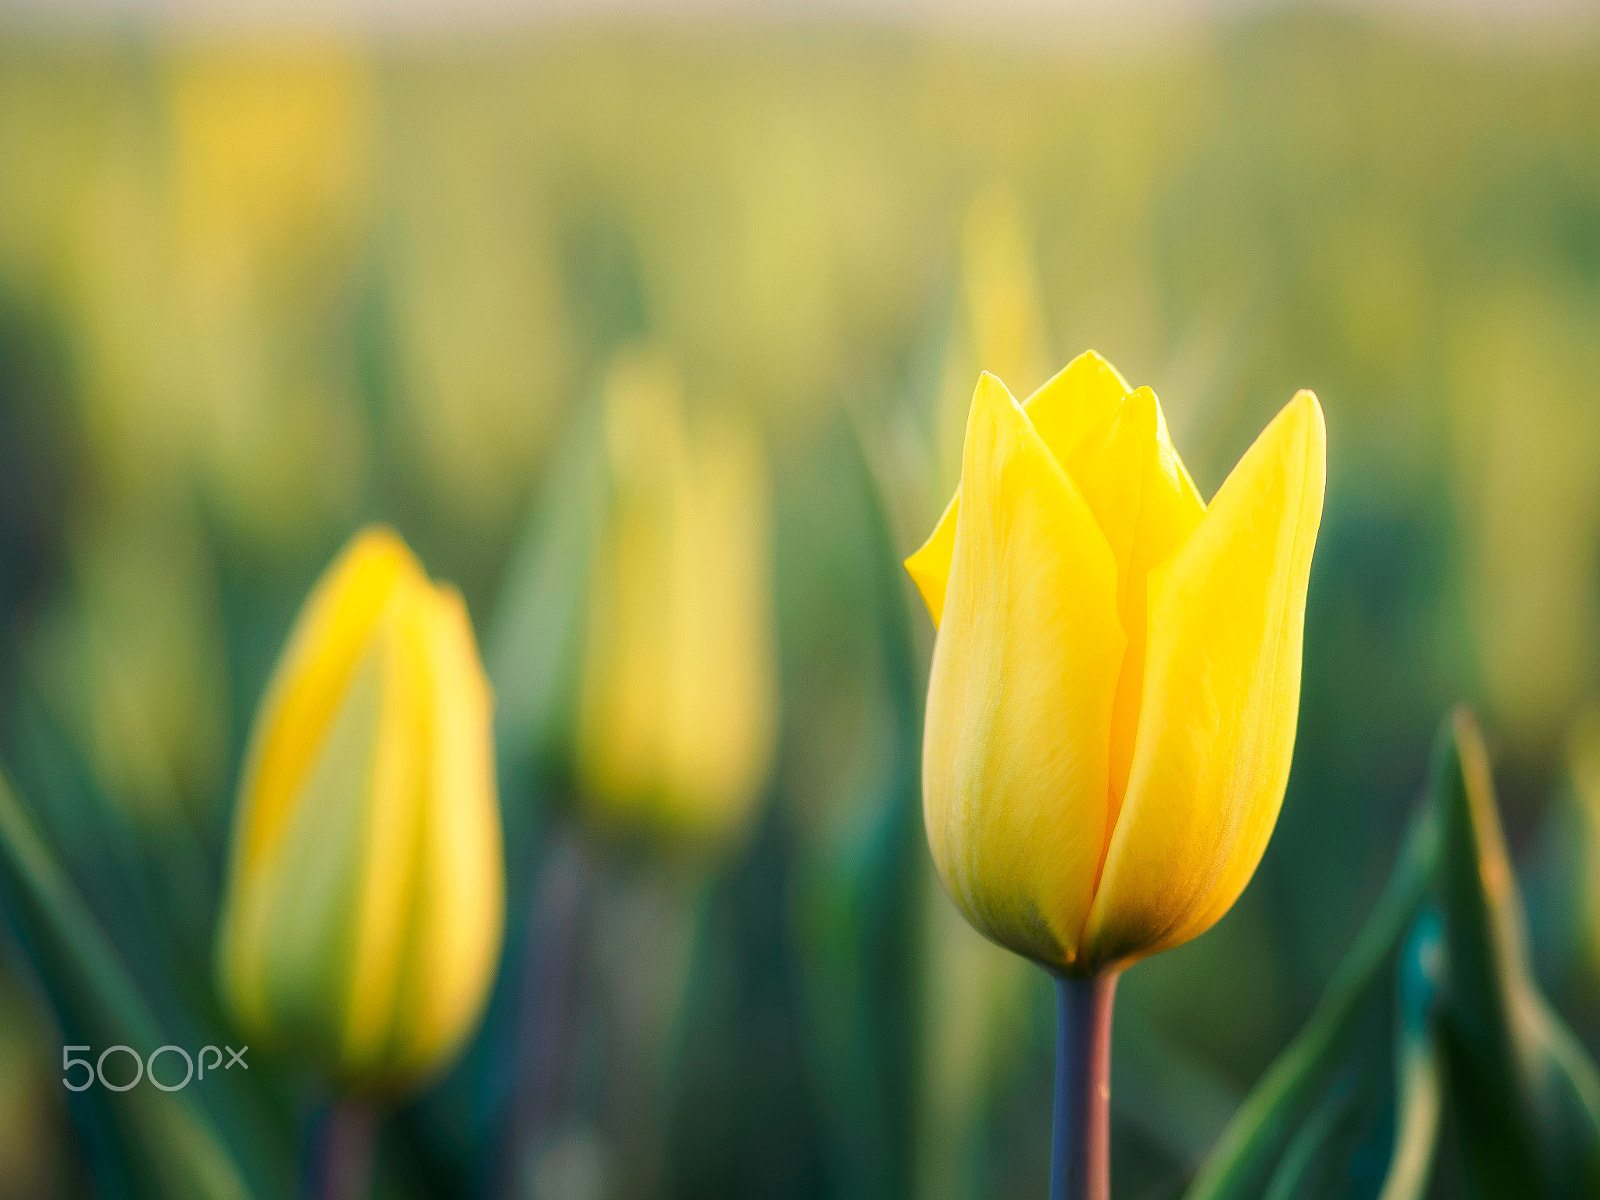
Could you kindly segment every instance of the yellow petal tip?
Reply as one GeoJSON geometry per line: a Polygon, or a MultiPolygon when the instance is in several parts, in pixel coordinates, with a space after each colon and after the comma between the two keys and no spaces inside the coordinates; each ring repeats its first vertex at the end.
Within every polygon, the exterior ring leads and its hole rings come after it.
{"type": "Polygon", "coordinates": [[[1295,394],[1289,405],[1299,408],[1306,419],[1313,419],[1317,427],[1325,432],[1325,417],[1318,398],[1311,389],[1300,389],[1295,394]]]}
{"type": "Polygon", "coordinates": [[[405,542],[394,528],[386,523],[374,522],[362,527],[350,541],[349,548],[351,552],[371,552],[379,550],[397,550],[406,548],[405,542]]]}
{"type": "Polygon", "coordinates": [[[992,404],[1001,402],[1002,396],[1006,403],[1015,404],[1015,401],[1006,384],[996,375],[986,370],[981,372],[974,391],[973,406],[976,409],[981,401],[992,404]]]}
{"type": "MultiPolygon", "coordinates": [[[[335,561],[346,569],[358,564],[390,562],[418,578],[425,578],[425,572],[403,537],[391,526],[381,523],[372,523],[358,530],[335,561]]],[[[337,576],[341,568],[337,564],[329,574],[337,576]]]]}

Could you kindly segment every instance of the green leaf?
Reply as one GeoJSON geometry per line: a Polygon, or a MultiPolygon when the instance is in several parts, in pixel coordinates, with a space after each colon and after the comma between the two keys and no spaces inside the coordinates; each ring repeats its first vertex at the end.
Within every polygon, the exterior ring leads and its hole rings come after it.
{"type": "Polygon", "coordinates": [[[485,639],[486,668],[496,696],[496,740],[504,786],[507,778],[522,779],[532,763],[550,751],[559,737],[575,684],[590,564],[604,510],[608,478],[602,463],[602,430],[595,413],[580,410],[554,455],[552,466],[532,510],[528,526],[514,550],[485,639]]]}
{"type": "Polygon", "coordinates": [[[1484,1197],[1600,1195],[1600,1081],[1594,1065],[1544,998],[1531,971],[1524,913],[1504,841],[1485,749],[1475,721],[1463,710],[1446,723],[1435,750],[1433,799],[1441,820],[1440,894],[1448,952],[1448,984],[1441,1019],[1454,1110],[1459,1120],[1466,1179],[1474,1194],[1484,1197]]]}
{"type": "Polygon", "coordinates": [[[806,1048],[820,1093],[823,1136],[840,1196],[882,1199],[910,1194],[915,1106],[917,933],[921,915],[920,702],[911,615],[880,488],[859,430],[842,422],[809,465],[816,481],[804,511],[789,513],[783,575],[797,618],[787,624],[790,660],[808,663],[787,699],[813,755],[825,744],[833,765],[850,764],[836,776],[796,772],[811,785],[789,785],[785,797],[802,833],[795,874],[794,926],[806,1048]],[[811,723],[830,712],[852,711],[857,740],[852,748],[811,723]],[[834,610],[838,595],[857,598],[850,606],[834,610]]]}
{"type": "Polygon", "coordinates": [[[1242,1106],[1188,1192],[1188,1200],[1232,1200],[1261,1196],[1267,1187],[1289,1186],[1277,1182],[1291,1153],[1309,1154],[1303,1130],[1313,1127],[1362,1032],[1369,1029],[1374,1008],[1386,1008],[1403,943],[1430,886],[1438,853],[1438,824],[1431,809],[1424,809],[1412,823],[1397,865],[1380,899],[1303,1030],[1273,1064],[1242,1106]]]}
{"type": "Polygon", "coordinates": [[[1339,1074],[1288,1144],[1266,1188],[1264,1200],[1304,1200],[1324,1194],[1334,1178],[1341,1161],[1348,1153],[1348,1144],[1357,1129],[1358,1093],[1354,1069],[1347,1069],[1339,1074]]]}
{"type": "Polygon", "coordinates": [[[1396,1112],[1390,1165],[1378,1200],[1420,1200],[1427,1192],[1437,1148],[1443,1108],[1443,1073],[1436,1020],[1445,967],[1442,923],[1436,910],[1428,909],[1418,917],[1402,955],[1399,972],[1396,1029],[1396,1112]]]}
{"type": "MultiPolygon", "coordinates": [[[[161,1030],[99,926],[18,799],[4,770],[0,767],[0,879],[11,908],[34,953],[33,958],[65,1027],[98,1049],[125,1044],[144,1056],[167,1042],[161,1030]]],[[[167,1200],[248,1200],[251,1193],[230,1153],[199,1107],[179,1092],[168,1093],[142,1084],[124,1093],[106,1093],[104,1100],[125,1140],[129,1156],[146,1183],[147,1194],[167,1200]]]]}

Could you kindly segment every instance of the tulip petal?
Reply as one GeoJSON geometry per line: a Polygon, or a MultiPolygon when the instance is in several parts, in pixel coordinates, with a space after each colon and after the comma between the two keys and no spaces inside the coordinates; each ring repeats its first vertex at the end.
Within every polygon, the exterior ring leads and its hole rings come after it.
{"type": "Polygon", "coordinates": [[[299,618],[262,704],[241,790],[245,803],[237,818],[239,867],[248,873],[267,853],[288,822],[292,797],[311,765],[372,630],[398,581],[421,581],[423,572],[406,546],[392,530],[376,526],[358,535],[315,588],[299,618]]]}
{"type": "Polygon", "coordinates": [[[369,650],[359,661],[321,745],[321,752],[300,787],[299,799],[273,855],[241,892],[237,932],[249,934],[248,944],[258,948],[238,955],[250,973],[233,979],[233,999],[242,1011],[255,1012],[250,1024],[265,1041],[265,1031],[316,1047],[318,1054],[337,1062],[343,1050],[337,1031],[343,1029],[346,988],[329,984],[349,979],[353,932],[350,918],[360,886],[360,859],[349,850],[361,840],[369,794],[364,787],[351,787],[352,781],[371,781],[383,691],[381,657],[369,650]]]}
{"type": "Polygon", "coordinates": [[[432,759],[427,769],[415,879],[414,919],[400,986],[392,1053],[397,1075],[407,1075],[443,1058],[475,1023],[491,984],[504,918],[504,861],[490,732],[493,704],[464,603],[453,588],[429,588],[423,648],[428,672],[432,759]]]}
{"type": "Polygon", "coordinates": [[[1141,708],[1146,656],[1147,584],[1151,570],[1169,559],[1187,540],[1204,515],[1205,507],[1170,441],[1159,404],[1152,390],[1145,386],[1128,395],[1112,417],[1082,439],[1064,466],[1091,508],[1116,557],[1119,574],[1119,618],[1129,640],[1117,687],[1110,747],[1110,802],[1108,830],[1115,827],[1130,771],[1141,708]]]}
{"type": "Polygon", "coordinates": [[[1104,841],[1107,759],[1113,695],[1125,640],[1116,615],[1116,562],[1090,510],[1003,384],[986,373],[979,382],[969,420],[963,469],[965,500],[958,518],[948,591],[930,677],[924,750],[925,817],[932,855],[948,893],[975,926],[1002,945],[1051,965],[1066,965],[1074,959],[1104,841]]]}
{"type": "Polygon", "coordinates": [[[672,553],[673,599],[668,621],[673,646],[670,705],[665,714],[668,779],[675,803],[668,822],[711,842],[742,829],[767,772],[776,722],[766,497],[767,463],[756,432],[746,425],[725,421],[702,424],[692,435],[693,476],[680,501],[682,512],[672,553]]]}
{"type": "Polygon", "coordinates": [[[1083,440],[1115,415],[1122,401],[1131,391],[1129,385],[1110,363],[1092,350],[1078,356],[1028,398],[1023,407],[1040,438],[1063,467],[1076,453],[1083,440]]]}
{"type": "Polygon", "coordinates": [[[951,561],[954,549],[960,500],[959,489],[949,503],[934,530],[922,547],[904,561],[904,565],[918,589],[937,629],[942,620],[951,561]]]}
{"type": "Polygon", "coordinates": [[[1103,966],[1135,959],[1181,943],[1203,932],[1230,907],[1253,873],[1276,821],[1289,771],[1297,716],[1306,588],[1325,484],[1325,431],[1320,407],[1310,392],[1301,392],[1268,426],[1225,482],[1186,545],[1150,579],[1149,642],[1143,705],[1127,792],[1084,934],[1085,958],[1103,966]]]}
{"type": "Polygon", "coordinates": [[[315,588],[298,618],[258,714],[240,792],[220,945],[220,968],[236,1009],[247,1024],[264,1029],[270,1024],[272,1004],[264,989],[261,952],[281,874],[272,866],[300,819],[298,798],[308,785],[343,709],[350,703],[347,694],[361,668],[370,637],[397,585],[422,578],[421,568],[399,537],[386,528],[374,527],[359,533],[315,588]]]}
{"type": "Polygon", "coordinates": [[[415,883],[421,844],[426,775],[434,766],[430,707],[429,640],[431,585],[421,579],[396,593],[375,634],[374,651],[380,664],[382,689],[361,838],[360,872],[354,906],[349,992],[344,1025],[343,1065],[353,1073],[372,1071],[387,1050],[395,1019],[397,998],[416,892],[415,883]]]}
{"type": "MultiPolygon", "coordinates": [[[[1023,406],[1034,429],[1057,462],[1064,465],[1083,439],[1111,416],[1130,389],[1116,369],[1092,350],[1081,354],[1036,391],[1023,406]]],[[[959,488],[927,542],[903,564],[917,585],[936,627],[942,619],[960,501],[959,488]]]]}

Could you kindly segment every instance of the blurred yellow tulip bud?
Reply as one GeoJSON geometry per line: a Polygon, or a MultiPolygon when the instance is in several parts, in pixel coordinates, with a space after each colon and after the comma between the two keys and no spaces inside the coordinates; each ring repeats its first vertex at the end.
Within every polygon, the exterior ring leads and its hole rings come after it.
{"type": "Polygon", "coordinates": [[[1325,433],[1320,407],[1311,392],[1300,392],[1252,445],[1207,508],[1173,448],[1155,395],[1146,387],[1132,392],[1108,362],[1083,354],[1020,406],[993,375],[981,376],[970,411],[959,492],[926,545],[906,563],[939,627],[928,692],[924,748],[925,819],[932,855],[947,891],[975,928],[1059,973],[1081,975],[1110,970],[1195,937],[1225,914],[1251,877],[1274,827],[1287,781],[1297,720],[1305,596],[1325,483],[1325,433]]]}
{"type": "Polygon", "coordinates": [[[605,399],[605,431],[612,486],[610,520],[592,573],[578,729],[578,770],[584,802],[599,825],[657,833],[696,846],[723,844],[744,828],[769,768],[776,709],[768,537],[769,501],[765,460],[756,431],[731,419],[686,421],[680,379],[667,360],[641,354],[620,360],[611,373],[605,399]]]}
{"type": "Polygon", "coordinates": [[[242,1029],[255,1040],[303,1053],[348,1087],[397,1089],[442,1066],[473,1029],[486,999],[501,945],[504,897],[502,838],[494,772],[490,696],[464,603],[453,589],[433,585],[402,541],[387,529],[360,533],[319,582],[299,616],[255,722],[241,789],[219,945],[220,985],[242,1029]]]}

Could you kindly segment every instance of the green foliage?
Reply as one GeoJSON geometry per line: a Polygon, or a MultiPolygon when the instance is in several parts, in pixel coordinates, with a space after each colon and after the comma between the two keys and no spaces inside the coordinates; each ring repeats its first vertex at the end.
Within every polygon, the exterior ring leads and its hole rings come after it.
{"type": "Polygon", "coordinates": [[[1432,810],[1425,810],[1413,823],[1396,868],[1378,904],[1305,1027],[1253,1090],[1188,1192],[1188,1200],[1232,1200],[1269,1194],[1284,1170],[1314,1151],[1300,1140],[1305,1129],[1326,1127],[1326,1137],[1349,1124],[1331,1120],[1329,1103],[1348,1107],[1357,1076],[1366,1088],[1388,1083],[1383,1044],[1393,1026],[1388,1013],[1407,933],[1425,899],[1438,857],[1438,820],[1432,810]]]}
{"type": "MultiPolygon", "coordinates": [[[[217,1160],[215,1142],[255,1196],[288,1195],[325,1097],[292,1064],[254,1054],[250,1079],[188,1089],[197,1107],[136,1114],[151,1090],[65,1098],[55,1072],[62,1040],[99,1044],[142,1009],[143,1031],[177,1043],[217,1041],[225,1027],[211,986],[212,923],[231,796],[253,713],[292,617],[326,558],[356,525],[387,519],[437,576],[462,586],[495,690],[509,874],[506,961],[482,1030],[460,1066],[395,1116],[379,1138],[383,1200],[510,1191],[518,1089],[555,1065],[525,1028],[525,997],[552,973],[529,933],[568,787],[563,774],[588,564],[603,503],[598,422],[589,400],[620,346],[659,345],[705,402],[746,405],[767,424],[775,484],[782,729],[771,802],[748,846],[708,882],[710,896],[682,1000],[687,1026],[672,1130],[592,1120],[622,1051],[586,1025],[545,1121],[556,1131],[548,1188],[618,1182],[609,1167],[670,1136],[671,1195],[897,1197],[917,1200],[1043,1195],[1051,1028],[1043,979],[997,966],[938,891],[921,837],[918,772],[923,674],[933,632],[897,565],[947,501],[974,362],[962,232],[977,196],[1015,200],[1017,255],[1052,353],[1093,347],[1153,385],[1202,492],[1299,385],[1318,390],[1329,416],[1330,480],[1307,617],[1296,760],[1278,827],[1255,882],[1206,938],[1141,965],[1123,983],[1113,1059],[1118,1195],[1171,1198],[1260,1079],[1193,1186],[1202,1200],[1279,1195],[1406,1199],[1477,1186],[1478,1195],[1576,1190],[1592,1142],[1593,1071],[1527,974],[1531,941],[1551,997],[1593,1049],[1600,1034],[1593,964],[1531,904],[1532,937],[1484,872],[1505,860],[1445,760],[1394,866],[1435,721],[1457,696],[1479,702],[1506,743],[1502,779],[1515,847],[1534,828],[1551,780],[1552,749],[1600,670],[1600,73],[1592,34],[1557,46],[1466,48],[1417,28],[1320,13],[1244,17],[1155,47],[966,42],[860,30],[660,36],[572,27],[424,47],[355,41],[307,49],[48,40],[14,30],[0,48],[0,752],[29,804],[1,823],[0,969],[40,1000],[24,1033],[45,1068],[42,1116],[107,1200],[178,1195],[168,1177],[217,1160]],[[120,747],[211,770],[132,772],[120,747]],[[841,412],[872,431],[870,483],[841,412]],[[1340,951],[1393,864],[1393,878],[1336,972],[1340,951]],[[172,775],[160,804],[129,789],[172,775]]],[[[578,975],[590,1011],[609,988],[642,1004],[677,1002],[614,949],[608,984],[578,975]]],[[[1519,859],[1531,889],[1561,872],[1519,859]]]]}
{"type": "MultiPolygon", "coordinates": [[[[856,719],[879,703],[886,711],[883,726],[862,727],[845,763],[815,764],[786,795],[804,837],[796,880],[795,928],[804,1001],[806,1048],[822,1094],[827,1150],[838,1166],[842,1197],[885,1200],[912,1195],[916,1082],[918,923],[923,895],[921,807],[918,774],[921,706],[908,592],[868,450],[853,429],[841,422],[810,466],[830,498],[823,512],[804,518],[804,565],[820,592],[861,597],[863,602],[824,621],[795,622],[791,638],[849,641],[848,673],[799,666],[795,700],[811,709],[805,720],[856,719]]],[[[790,648],[796,664],[819,662],[818,646],[801,643],[790,648]]],[[[829,604],[828,595],[816,595],[810,603],[829,604]]]]}
{"type": "Polygon", "coordinates": [[[1442,738],[1434,763],[1434,797],[1444,819],[1438,892],[1444,917],[1449,982],[1440,1021],[1447,1057],[1452,1109],[1459,1122],[1465,1175],[1477,1197],[1536,1194],[1549,1200],[1600,1193],[1600,1078],[1593,1063],[1547,1002],[1532,974],[1523,908],[1507,853],[1484,748],[1472,718],[1458,713],[1442,738]]]}
{"type": "Polygon", "coordinates": [[[511,555],[485,640],[485,665],[496,694],[496,741],[503,784],[528,782],[536,763],[557,751],[571,716],[587,590],[588,568],[597,538],[607,484],[597,411],[577,409],[511,555]]]}
{"type": "MultiPolygon", "coordinates": [[[[19,801],[4,773],[0,770],[0,874],[10,906],[25,928],[36,964],[49,986],[65,1033],[92,1046],[129,1045],[146,1054],[168,1041],[100,928],[19,801]]],[[[98,1088],[96,1100],[110,1110],[132,1178],[144,1180],[150,1194],[181,1200],[249,1200],[252,1194],[228,1146],[201,1108],[186,1096],[147,1086],[120,1093],[98,1088]]]]}
{"type": "Polygon", "coordinates": [[[1549,1006],[1532,974],[1522,905],[1505,845],[1482,738],[1464,710],[1448,719],[1435,745],[1427,793],[1388,887],[1304,1030],[1257,1085],[1188,1193],[1189,1200],[1368,1196],[1404,1200],[1426,1196],[1441,1145],[1451,1146],[1459,1159],[1455,1173],[1475,1197],[1534,1196],[1557,1200],[1600,1190],[1600,1078],[1586,1052],[1549,1006]],[[1376,1136],[1389,1147],[1381,1190],[1360,1173],[1360,1095],[1377,1096],[1376,1136]],[[1440,1139],[1446,1111],[1456,1136],[1440,1139]]]}

